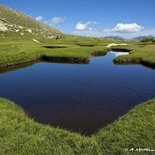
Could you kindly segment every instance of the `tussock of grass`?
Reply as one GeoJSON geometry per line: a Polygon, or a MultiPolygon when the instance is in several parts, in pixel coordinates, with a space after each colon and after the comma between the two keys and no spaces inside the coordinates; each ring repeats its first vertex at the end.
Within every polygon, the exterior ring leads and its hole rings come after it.
{"type": "MultiPolygon", "coordinates": [[[[125,49],[127,50],[131,50],[129,55],[122,56],[118,57],[115,59],[114,58],[114,63],[121,64],[131,64],[135,63],[137,64],[141,64],[152,67],[154,68],[155,66],[155,45],[151,44],[152,45],[148,44],[144,46],[143,44],[134,45],[136,44],[131,44],[130,46],[125,49]]],[[[115,47],[116,51],[117,50],[121,49],[121,47],[115,47]]],[[[112,50],[114,50],[113,48],[112,50]]]]}
{"type": "Polygon", "coordinates": [[[21,108],[14,103],[6,99],[0,98],[0,154],[14,155],[19,154],[41,154],[45,155],[54,154],[87,154],[91,155],[98,154],[125,154],[130,153],[123,150],[126,148],[148,148],[153,149],[155,145],[155,110],[155,100],[151,100],[135,107],[135,108],[112,124],[102,129],[97,133],[91,137],[86,137],[79,134],[70,132],[62,129],[55,128],[45,125],[40,124],[36,122],[31,119],[25,114],[21,108]]]}
{"type": "Polygon", "coordinates": [[[81,60],[79,59],[85,59],[88,61],[91,56],[92,55],[97,52],[99,53],[101,52],[102,53],[106,52],[106,50],[105,46],[84,47],[80,47],[76,45],[72,44],[67,45],[53,44],[48,44],[44,45],[43,43],[35,43],[32,41],[24,41],[18,42],[20,41],[10,42],[5,42],[5,41],[0,43],[0,67],[3,68],[1,67],[12,65],[26,62],[33,61],[40,59],[43,56],[50,57],[71,58],[75,59],[74,58],[81,60]],[[49,49],[51,48],[46,48],[43,46],[50,47],[63,47],[61,48],[55,48],[49,49]]]}
{"type": "MultiPolygon", "coordinates": [[[[120,56],[114,59],[114,63],[119,64],[141,64],[152,67],[155,67],[155,45],[149,44],[147,45],[131,43],[127,46],[120,46],[122,47],[117,46],[110,49],[106,48],[107,43],[109,42],[104,42],[104,44],[99,40],[96,41],[96,45],[91,47],[83,46],[79,46],[73,43],[75,38],[74,37],[70,40],[71,41],[67,43],[65,39],[60,41],[47,42],[35,43],[34,42],[29,40],[21,41],[4,41],[0,42],[0,68],[4,67],[5,66],[34,61],[39,59],[43,56],[49,57],[52,61],[52,57],[64,58],[68,58],[71,60],[75,58],[77,64],[77,60],[81,60],[85,59],[85,61],[80,61],[83,62],[88,62],[91,56],[101,55],[105,55],[107,51],[113,50],[116,51],[128,51],[131,53],[128,55],[120,56]],[[49,47],[50,48],[45,48],[45,47],[49,47]]],[[[92,43],[92,40],[94,43],[95,38],[89,38],[87,42],[88,45],[92,43]]],[[[85,42],[86,42],[85,38],[80,38],[85,42]]]]}
{"type": "MultiPolygon", "coordinates": [[[[119,119],[112,124],[105,128],[100,130],[95,136],[96,139],[99,145],[99,147],[110,152],[111,151],[112,152],[123,153],[123,149],[128,148],[128,149],[135,148],[133,149],[143,148],[147,148],[154,149],[155,143],[155,100],[151,100],[137,106],[130,111],[124,116],[119,119]]],[[[144,152],[144,154],[148,153],[149,152],[144,152]]]]}

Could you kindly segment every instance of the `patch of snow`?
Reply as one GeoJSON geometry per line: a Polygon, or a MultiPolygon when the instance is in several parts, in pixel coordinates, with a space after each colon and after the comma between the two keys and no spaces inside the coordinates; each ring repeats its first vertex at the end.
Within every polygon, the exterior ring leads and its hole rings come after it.
{"type": "Polygon", "coordinates": [[[19,32],[18,28],[15,32],[19,32]]]}
{"type": "Polygon", "coordinates": [[[124,43],[120,44],[113,43],[109,44],[105,47],[110,48],[113,46],[124,46],[128,45],[124,43]]]}
{"type": "Polygon", "coordinates": [[[55,38],[55,36],[50,36],[47,38],[51,39],[55,38]]]}
{"type": "Polygon", "coordinates": [[[24,33],[21,33],[21,35],[24,35],[24,33]]]}
{"type": "Polygon", "coordinates": [[[35,42],[40,43],[38,40],[34,39],[32,40],[35,42]]]}
{"type": "Polygon", "coordinates": [[[32,33],[32,30],[30,29],[26,30],[30,33],[32,33]]]}
{"type": "Polygon", "coordinates": [[[18,28],[23,29],[23,27],[22,26],[18,26],[18,28]]]}
{"type": "Polygon", "coordinates": [[[7,31],[8,29],[3,22],[0,21],[0,31],[7,31]]]}

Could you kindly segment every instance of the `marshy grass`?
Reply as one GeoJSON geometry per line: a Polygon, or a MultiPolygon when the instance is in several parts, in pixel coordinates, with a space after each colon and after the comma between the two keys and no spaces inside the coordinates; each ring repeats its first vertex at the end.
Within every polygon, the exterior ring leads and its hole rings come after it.
{"type": "MultiPolygon", "coordinates": [[[[83,136],[77,133],[75,133],[61,129],[51,127],[47,125],[43,125],[36,122],[27,116],[23,110],[18,106],[14,103],[6,99],[0,98],[0,154],[14,155],[19,154],[41,154],[45,155],[54,154],[61,154],[65,155],[72,154],[87,154],[91,155],[98,154],[100,155],[105,154],[128,154],[131,152],[126,152],[125,149],[138,148],[148,148],[153,149],[155,145],[154,137],[155,135],[155,100],[151,100],[141,104],[137,106],[131,110],[125,115],[121,117],[113,123],[102,129],[98,132],[90,137],[83,136]]],[[[149,152],[143,152],[145,154],[149,152]]]]}
{"type": "MultiPolygon", "coordinates": [[[[130,50],[130,54],[128,55],[121,56],[114,59],[114,63],[119,64],[141,64],[147,66],[151,66],[149,67],[155,68],[155,45],[151,44],[151,45],[149,44],[145,45],[141,44],[135,45],[137,44],[131,44],[130,46],[126,47],[126,50],[130,50]]],[[[122,48],[120,47],[114,47],[116,48],[112,48],[112,50],[119,50],[122,48]]],[[[124,47],[121,49],[124,50],[124,47]]]]}
{"type": "Polygon", "coordinates": [[[8,42],[2,41],[4,42],[0,42],[0,68],[7,66],[19,64],[27,62],[32,62],[42,58],[43,57],[49,57],[51,60],[55,58],[64,59],[64,58],[72,60],[76,60],[75,62],[77,62],[77,60],[80,60],[79,62],[85,60],[89,61],[89,58],[94,54],[97,52],[98,52],[98,54],[106,52],[106,47],[104,46],[84,47],[80,47],[76,45],[72,44],[67,45],[51,44],[37,43],[32,42],[34,41],[17,41],[13,42],[13,41],[8,42]]]}

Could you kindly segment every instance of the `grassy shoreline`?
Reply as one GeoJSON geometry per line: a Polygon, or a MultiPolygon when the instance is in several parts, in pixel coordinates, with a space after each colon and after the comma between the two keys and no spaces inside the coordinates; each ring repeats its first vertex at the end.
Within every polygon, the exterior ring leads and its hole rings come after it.
{"type": "Polygon", "coordinates": [[[1,42],[0,45],[0,68],[2,69],[5,67],[9,66],[13,66],[26,63],[45,60],[62,62],[77,63],[88,63],[91,57],[93,56],[102,55],[106,54],[107,50],[108,49],[104,46],[101,46],[85,47],[78,46],[74,44],[65,45],[65,48],[59,48],[60,45],[54,44],[53,46],[57,47],[55,48],[49,49],[51,48],[46,48],[44,44],[40,43],[35,43],[28,41],[26,42],[1,42]]]}
{"type": "Polygon", "coordinates": [[[120,50],[125,49],[130,51],[130,54],[128,55],[121,56],[114,59],[113,62],[117,64],[139,64],[143,65],[147,67],[155,68],[155,46],[154,44],[148,45],[150,44],[146,45],[141,45],[143,44],[137,45],[132,44],[127,47],[118,47],[120,46],[113,48],[110,49],[113,50],[120,50]]]}
{"type": "MultiPolygon", "coordinates": [[[[137,106],[131,110],[125,115],[121,117],[113,123],[102,129],[97,133],[89,137],[82,136],[82,135],[61,129],[51,127],[47,125],[43,125],[36,122],[27,116],[21,108],[14,103],[6,99],[0,98],[0,154],[14,155],[19,154],[41,154],[45,155],[52,154],[61,154],[65,155],[80,154],[88,155],[100,154],[98,155],[107,154],[130,154],[130,152],[124,149],[139,148],[147,148],[154,149],[155,143],[154,141],[155,137],[155,100],[151,100],[137,106]]],[[[94,46],[90,46],[90,44],[86,43],[90,47],[84,46],[80,46],[72,42],[68,43],[35,43],[31,41],[17,41],[11,42],[0,42],[0,68],[11,70],[13,66],[17,67],[21,67],[27,64],[30,65],[42,60],[47,61],[52,61],[72,63],[88,63],[91,57],[102,55],[106,55],[108,51],[114,50],[115,51],[129,51],[130,55],[120,56],[112,60],[117,64],[141,64],[150,65],[154,68],[155,62],[155,45],[146,45],[146,46],[129,43],[128,46],[114,47],[108,48],[106,47],[108,43],[95,44],[94,46]],[[52,48],[46,48],[43,46],[52,46],[52,48]],[[54,49],[53,46],[59,47],[54,49]]],[[[144,152],[145,155],[148,152],[144,152]]]]}
{"type": "MultiPolygon", "coordinates": [[[[154,150],[155,148],[155,99],[147,101],[136,106],[123,116],[111,124],[101,129],[90,137],[88,137],[62,129],[46,125],[41,124],[28,117],[22,108],[12,101],[0,97],[0,155],[33,155],[31,154],[40,155],[71,155],[75,154],[80,155],[117,155],[140,154],[154,154],[154,152],[147,152],[146,150],[139,152],[134,151],[140,148],[154,150]],[[133,152],[129,151],[133,148],[133,152]]],[[[108,51],[125,51],[130,53],[129,55],[119,56],[112,61],[117,64],[141,64],[150,67],[155,68],[155,44],[154,39],[152,40],[146,39],[141,42],[131,41],[123,41],[100,38],[83,37],[64,34],[57,30],[24,14],[7,7],[0,5],[0,22],[1,26],[0,35],[0,75],[15,68],[17,69],[28,66],[40,61],[76,63],[88,63],[91,58],[95,56],[106,55],[108,51]],[[116,43],[123,43],[128,45],[122,46],[115,46],[116,43]],[[114,46],[111,48],[111,42],[114,46]]]]}
{"type": "Polygon", "coordinates": [[[82,44],[86,46],[82,46],[76,44],[78,43],[71,42],[67,43],[64,41],[60,42],[48,42],[36,43],[32,41],[29,40],[25,41],[12,41],[8,42],[4,41],[0,42],[0,68],[1,70],[6,67],[10,66],[14,66],[28,63],[32,62],[36,62],[44,60],[54,62],[54,61],[58,62],[77,63],[88,63],[91,57],[103,55],[106,55],[107,52],[112,50],[115,51],[129,51],[130,55],[119,56],[112,61],[116,64],[141,64],[148,67],[155,68],[155,45],[153,44],[144,45],[140,43],[138,44],[130,42],[129,41],[128,46],[117,46],[109,48],[107,48],[107,46],[110,42],[99,41],[101,42],[97,43],[98,42],[92,44],[94,46],[90,46],[92,41],[89,41],[85,43],[82,44]],[[45,48],[47,47],[53,47],[51,48],[45,48]]]}
{"type": "MultiPolygon", "coordinates": [[[[97,133],[89,137],[82,136],[82,135],[61,129],[51,127],[47,125],[43,125],[36,122],[27,116],[21,108],[14,103],[6,99],[0,98],[0,154],[5,154],[9,155],[18,154],[68,154],[87,154],[91,155],[98,154],[100,155],[105,153],[116,154],[127,154],[131,152],[125,152],[125,149],[138,148],[147,148],[154,149],[155,143],[154,139],[155,137],[155,100],[150,100],[135,107],[126,114],[118,119],[113,123],[102,129],[97,133]]],[[[146,151],[142,153],[147,153],[146,151]]]]}

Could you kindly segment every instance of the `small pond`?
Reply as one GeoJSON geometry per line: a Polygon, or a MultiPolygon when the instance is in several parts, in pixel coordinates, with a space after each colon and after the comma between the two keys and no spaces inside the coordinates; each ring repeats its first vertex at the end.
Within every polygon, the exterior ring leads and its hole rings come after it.
{"type": "Polygon", "coordinates": [[[155,70],[144,67],[140,65],[117,65],[113,64],[112,59],[117,56],[121,55],[121,53],[110,52],[105,56],[95,57],[91,59],[90,63],[81,65],[77,64],[50,63],[44,62],[40,62],[30,66],[21,69],[8,72],[0,75],[0,96],[12,100],[22,107],[23,107],[26,113],[37,121],[44,124],[48,124],[55,127],[59,127],[77,132],[88,135],[90,135],[96,132],[101,128],[112,122],[125,113],[137,104],[151,98],[155,97],[155,70]]]}

